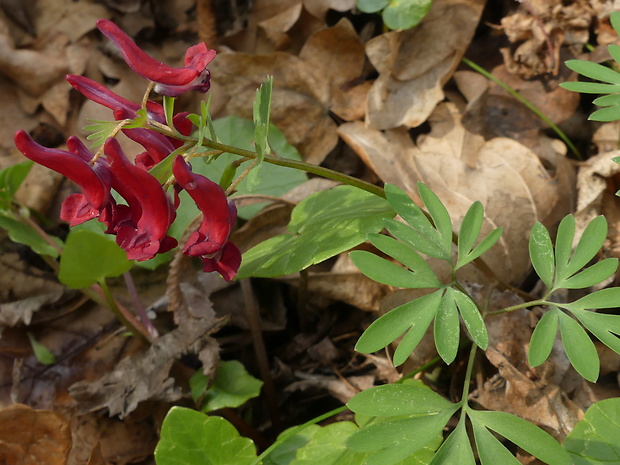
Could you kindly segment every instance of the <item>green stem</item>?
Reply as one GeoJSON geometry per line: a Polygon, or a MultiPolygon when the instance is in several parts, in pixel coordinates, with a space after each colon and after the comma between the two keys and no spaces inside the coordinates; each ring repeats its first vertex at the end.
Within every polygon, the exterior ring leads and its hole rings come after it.
{"type": "Polygon", "coordinates": [[[497,310],[488,312],[487,315],[488,316],[511,312],[514,311],[525,308],[540,305],[547,305],[550,303],[543,299],[539,299],[537,300],[531,301],[497,310]]]}
{"type": "MultiPolygon", "coordinates": [[[[362,180],[356,178],[330,169],[300,161],[277,156],[272,154],[268,154],[264,156],[264,161],[275,165],[282,166],[303,171],[359,188],[375,195],[385,198],[385,194],[382,188],[362,180]]],[[[255,152],[212,141],[207,139],[203,139],[202,145],[208,148],[241,156],[250,159],[256,159],[258,156],[255,152]]],[[[154,129],[168,136],[174,137],[180,140],[197,143],[197,138],[181,135],[160,124],[149,120],[148,123],[154,129]]]]}
{"type": "Polygon", "coordinates": [[[99,284],[107,302],[108,306],[119,320],[134,336],[147,342],[150,340],[150,335],[136,320],[133,316],[127,312],[123,312],[118,306],[116,301],[112,295],[105,279],[104,278],[99,281],[99,284]]]}
{"type": "Polygon", "coordinates": [[[342,406],[310,420],[307,422],[280,435],[280,437],[269,447],[260,454],[251,465],[258,465],[265,458],[276,448],[291,437],[297,434],[306,428],[310,426],[347,410],[347,406],[342,406]]]}
{"type": "Polygon", "coordinates": [[[524,105],[533,112],[552,129],[556,132],[556,133],[575,155],[579,160],[583,160],[582,155],[562,130],[555,124],[534,105],[526,99],[514,89],[472,61],[464,57],[461,60],[470,67],[503,88],[512,95],[524,105]]]}
{"type": "MultiPolygon", "coordinates": [[[[467,365],[465,377],[463,389],[461,401],[460,402],[463,407],[467,407],[467,401],[469,394],[470,385],[477,348],[476,344],[472,343],[469,356],[468,365],[467,365]]],[[[461,414],[464,415],[466,409],[463,409],[461,414]]]]}

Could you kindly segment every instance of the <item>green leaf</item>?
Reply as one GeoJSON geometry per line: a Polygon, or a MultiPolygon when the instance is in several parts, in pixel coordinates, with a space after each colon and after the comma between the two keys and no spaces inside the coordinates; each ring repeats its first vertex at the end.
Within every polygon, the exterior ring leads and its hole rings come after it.
{"type": "Polygon", "coordinates": [[[372,416],[382,416],[387,417],[391,416],[425,414],[438,413],[456,406],[435,392],[419,380],[412,380],[398,384],[392,384],[374,387],[361,392],[349,400],[347,407],[354,412],[372,416]]]}
{"type": "Polygon", "coordinates": [[[431,257],[449,261],[449,257],[440,244],[439,234],[436,230],[431,229],[433,235],[429,238],[417,230],[397,220],[390,218],[385,218],[384,223],[389,232],[395,237],[411,246],[416,250],[431,257]]]}
{"type": "Polygon", "coordinates": [[[620,119],[620,104],[604,108],[602,108],[595,111],[588,117],[589,120],[601,122],[612,122],[620,119]]]}
{"type": "Polygon", "coordinates": [[[467,432],[465,424],[465,417],[462,417],[457,426],[438,450],[430,465],[475,465],[476,463],[467,432]]]}
{"type": "MultiPolygon", "coordinates": [[[[241,195],[264,195],[278,197],[307,180],[307,175],[302,171],[267,163],[261,168],[259,184],[249,187],[247,178],[240,182],[233,197],[241,195]]],[[[222,143],[249,150],[254,150],[254,125],[252,121],[233,116],[229,116],[213,121],[213,127],[222,143]]],[[[227,153],[223,153],[207,165],[199,160],[192,162],[193,170],[215,182],[219,182],[226,167],[235,160],[239,160],[239,156],[227,153]]],[[[299,153],[295,147],[288,143],[283,133],[274,126],[270,124],[268,136],[269,145],[279,156],[295,160],[301,160],[299,153]]],[[[270,202],[260,202],[239,208],[239,218],[249,219],[270,202]]],[[[240,165],[238,172],[243,172],[252,161],[247,161],[240,165]]]]}
{"type": "Polygon", "coordinates": [[[607,236],[607,222],[604,216],[596,216],[587,226],[583,232],[582,236],[577,245],[565,271],[565,275],[557,277],[561,279],[565,279],[572,275],[588,264],[588,262],[594,258],[602,246],[607,236]]]}
{"type": "Polygon", "coordinates": [[[418,273],[413,272],[367,251],[353,251],[349,254],[353,262],[362,273],[369,278],[380,283],[396,287],[411,288],[424,288],[431,287],[424,279],[418,280],[418,273]]]}
{"type": "Polygon", "coordinates": [[[40,363],[44,365],[51,365],[56,363],[56,358],[53,354],[47,347],[36,340],[32,333],[26,332],[28,337],[36,359],[40,363]]]}
{"type": "Polygon", "coordinates": [[[552,242],[548,231],[541,223],[537,222],[532,228],[529,243],[529,251],[532,263],[536,272],[546,286],[550,291],[553,287],[554,267],[554,255],[552,242]]]}
{"type": "Polygon", "coordinates": [[[112,121],[94,120],[88,119],[94,124],[87,125],[83,127],[84,131],[91,132],[86,138],[89,141],[93,141],[91,148],[99,147],[104,144],[106,140],[113,135],[119,125],[119,121],[112,121]]]}
{"type": "MultiPolygon", "coordinates": [[[[163,106],[166,124],[169,126],[167,127],[174,129],[173,119],[174,111],[175,98],[168,96],[163,96],[163,106]]],[[[202,129],[200,125],[198,129],[202,129]]]]}
{"type": "Polygon", "coordinates": [[[469,333],[475,343],[483,350],[487,350],[489,339],[485,323],[477,306],[470,297],[458,290],[454,290],[453,297],[457,305],[462,318],[469,333]]]}
{"type": "Polygon", "coordinates": [[[410,328],[420,339],[428,328],[438,309],[441,299],[443,291],[439,290],[419,298],[402,305],[390,311],[372,323],[366,330],[359,339],[354,349],[362,353],[371,353],[382,349],[392,342],[410,328]]]}
{"type": "Polygon", "coordinates": [[[562,288],[569,289],[578,289],[590,287],[603,281],[612,276],[618,270],[618,259],[614,258],[607,258],[591,266],[567,279],[561,282],[562,288]]]}
{"type": "Polygon", "coordinates": [[[451,409],[440,413],[372,424],[361,429],[350,437],[346,443],[347,447],[355,451],[370,453],[365,463],[369,465],[391,465],[407,458],[431,442],[443,429],[456,409],[451,409]]]}
{"type": "Polygon", "coordinates": [[[549,356],[553,347],[557,333],[559,321],[559,315],[560,311],[557,307],[553,306],[543,316],[539,321],[534,330],[530,341],[530,345],[528,355],[528,362],[531,367],[536,367],[542,364],[549,356]]]}
{"type": "Polygon", "coordinates": [[[452,223],[448,211],[435,193],[430,190],[425,184],[418,182],[417,185],[419,194],[427,208],[433,220],[435,227],[440,235],[442,248],[451,259],[452,243],[452,223]]]}
{"type": "Polygon", "coordinates": [[[391,216],[395,214],[384,199],[351,186],[339,186],[332,189],[316,193],[306,198],[295,207],[288,227],[290,234],[279,235],[261,243],[244,254],[242,264],[237,277],[271,277],[292,274],[350,249],[365,241],[368,233],[380,231],[383,226],[383,218],[391,216]]]}
{"type": "Polygon", "coordinates": [[[620,288],[615,287],[613,288],[606,288],[587,295],[576,301],[571,303],[566,303],[558,304],[558,306],[565,308],[571,311],[576,310],[594,309],[613,308],[617,308],[620,301],[620,288]]]}
{"type": "Polygon", "coordinates": [[[233,408],[244,404],[246,401],[259,395],[263,382],[255,378],[248,373],[239,361],[219,361],[213,384],[205,393],[200,409],[205,413],[227,407],[233,408]]]}
{"type": "Polygon", "coordinates": [[[80,289],[101,281],[105,278],[118,276],[129,270],[132,266],[132,262],[127,259],[125,251],[118,246],[114,241],[88,230],[70,231],[60,261],[59,281],[73,289],[80,289]]]}
{"type": "Polygon", "coordinates": [[[0,208],[5,208],[9,209],[14,196],[35,162],[29,160],[25,162],[14,164],[0,171],[0,208]]]}
{"type": "MultiPolygon", "coordinates": [[[[606,95],[596,98],[593,102],[594,104],[600,106],[610,106],[619,105],[620,103],[620,94],[608,94],[610,95],[606,95]]],[[[620,50],[620,48],[617,49],[620,50]]],[[[614,46],[617,47],[619,46],[614,46]]]]}
{"type": "Polygon", "coordinates": [[[263,164],[264,157],[270,150],[267,138],[269,125],[271,97],[273,84],[273,76],[269,76],[261,85],[257,91],[253,109],[254,135],[255,149],[257,154],[257,158],[254,162],[256,165],[249,174],[247,178],[247,186],[251,191],[258,184],[259,180],[258,176],[263,164]]]}
{"type": "Polygon", "coordinates": [[[620,315],[608,314],[603,314],[585,310],[579,310],[573,309],[571,311],[576,318],[591,332],[602,342],[615,352],[620,354],[620,325],[620,315]]]}
{"type": "Polygon", "coordinates": [[[437,350],[439,354],[446,364],[451,364],[455,359],[458,349],[460,334],[459,316],[454,295],[457,291],[448,287],[439,305],[434,322],[434,337],[437,350]]]}
{"type": "Polygon", "coordinates": [[[576,465],[599,465],[606,464],[610,465],[620,463],[620,398],[613,398],[597,402],[589,407],[583,419],[577,423],[564,441],[563,446],[571,455],[576,465]]]}
{"type": "Polygon", "coordinates": [[[492,231],[477,245],[473,251],[467,255],[460,265],[454,268],[457,269],[472,261],[476,259],[489,250],[498,241],[502,234],[504,228],[497,228],[492,231]]]}
{"type": "Polygon", "coordinates": [[[235,428],[227,421],[220,417],[211,417],[199,412],[190,409],[179,407],[173,407],[168,413],[163,423],[159,442],[155,450],[155,460],[157,465],[250,465],[257,457],[253,442],[249,439],[240,437],[235,428]]]}
{"type": "Polygon", "coordinates": [[[294,462],[299,449],[308,444],[321,429],[321,427],[315,424],[310,424],[291,436],[287,435],[297,427],[290,428],[280,433],[276,441],[277,447],[270,452],[263,460],[261,465],[289,465],[294,462]],[[285,436],[287,438],[282,440],[285,436]]]}
{"type": "Polygon", "coordinates": [[[560,83],[560,87],[561,87],[567,90],[581,93],[600,94],[607,94],[616,93],[620,92],[620,85],[610,84],[605,84],[590,82],[566,82],[560,83]]]}
{"type": "Polygon", "coordinates": [[[560,329],[564,348],[571,364],[579,374],[589,381],[595,383],[599,375],[600,364],[597,351],[589,336],[580,324],[569,316],[561,312],[559,313],[560,329]]]}
{"type": "MultiPolygon", "coordinates": [[[[438,231],[432,224],[423,212],[401,188],[391,184],[386,184],[384,188],[388,202],[396,212],[399,215],[416,231],[427,239],[433,242],[439,252],[436,258],[440,258],[449,261],[451,260],[451,244],[447,254],[444,249],[442,239],[438,231]]],[[[411,244],[415,248],[421,252],[431,256],[436,256],[426,252],[426,251],[411,243],[412,238],[407,239],[403,237],[397,236],[400,239],[411,244]]],[[[396,235],[390,228],[388,224],[385,224],[391,232],[396,235]]]]}
{"type": "Polygon", "coordinates": [[[575,220],[573,215],[567,215],[561,221],[557,232],[555,248],[556,272],[558,277],[568,277],[567,269],[570,259],[572,251],[572,247],[575,231],[575,220]]]}
{"type": "Polygon", "coordinates": [[[495,465],[499,464],[506,465],[520,465],[520,462],[513,455],[497,438],[490,433],[488,429],[474,418],[472,418],[472,423],[477,450],[482,465],[495,465]]]}
{"type": "Polygon", "coordinates": [[[432,4],[433,0],[392,0],[388,6],[384,10],[382,15],[385,25],[392,30],[404,30],[412,28],[420,22],[427,14],[432,4]]]}
{"type": "Polygon", "coordinates": [[[357,0],[357,7],[361,12],[368,13],[375,13],[380,11],[384,9],[389,4],[389,0],[357,0]]]}
{"type": "Polygon", "coordinates": [[[308,443],[300,447],[297,451],[296,458],[292,460],[291,465],[363,465],[366,454],[352,451],[345,446],[345,441],[353,434],[358,431],[358,427],[354,423],[346,421],[336,422],[321,428],[315,433],[308,443]]]}
{"type": "Polygon", "coordinates": [[[9,211],[5,212],[0,212],[0,227],[7,231],[10,239],[14,242],[26,245],[30,247],[39,255],[47,255],[55,258],[59,256],[58,248],[63,247],[62,241],[57,236],[48,235],[48,237],[58,245],[57,249],[44,239],[34,227],[22,221],[9,211]]]}
{"type": "Polygon", "coordinates": [[[382,252],[397,260],[408,268],[413,271],[416,277],[416,288],[433,287],[440,287],[442,284],[432,269],[424,259],[417,254],[415,250],[403,243],[386,236],[374,233],[368,235],[370,242],[382,252]]]}
{"type": "Polygon", "coordinates": [[[477,422],[511,441],[532,455],[549,465],[571,465],[572,461],[570,457],[557,441],[542,429],[523,419],[514,415],[502,412],[490,411],[475,411],[468,408],[468,413],[473,422],[477,422]]]}
{"type": "Polygon", "coordinates": [[[460,267],[465,259],[472,249],[481,231],[483,221],[484,211],[481,202],[477,201],[470,206],[463,219],[459,230],[458,245],[458,259],[456,268],[460,267]]]}
{"type": "Polygon", "coordinates": [[[610,21],[614,29],[619,36],[620,34],[620,12],[615,11],[610,13],[610,21]]]}
{"type": "Polygon", "coordinates": [[[568,68],[592,79],[616,85],[620,85],[620,73],[617,72],[605,66],[583,60],[567,60],[565,63],[568,68]]]}

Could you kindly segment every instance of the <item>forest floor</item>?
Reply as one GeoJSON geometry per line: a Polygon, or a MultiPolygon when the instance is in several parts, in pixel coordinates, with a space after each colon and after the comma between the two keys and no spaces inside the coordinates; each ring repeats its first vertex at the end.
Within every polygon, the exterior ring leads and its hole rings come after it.
{"type": "MultiPolygon", "coordinates": [[[[96,28],[96,19],[111,18],[154,58],[178,67],[187,47],[201,41],[219,52],[211,65],[211,111],[214,119],[232,115],[251,119],[256,90],[267,74],[275,76],[271,119],[307,163],[319,164],[378,185],[393,183],[415,196],[417,181],[423,181],[443,200],[457,226],[473,200],[482,201],[489,225],[504,227],[503,240],[486,261],[502,280],[534,295],[541,290],[528,258],[529,229],[538,220],[553,231],[563,216],[575,213],[578,235],[593,217],[603,213],[609,221],[609,235],[599,258],[620,256],[619,166],[610,160],[619,154],[620,124],[588,122],[593,98],[561,89],[559,83],[578,79],[563,63],[570,58],[607,62],[607,44],[620,43],[609,22],[609,13],[620,8],[616,1],[592,0],[436,0],[421,24],[408,31],[386,31],[380,15],[359,13],[353,0],[170,0],[40,0],[33,2],[5,0],[0,2],[0,170],[25,160],[12,144],[14,131],[24,128],[43,145],[61,148],[69,135],[85,136],[88,119],[111,120],[111,111],[84,99],[63,78],[68,73],[88,76],[132,101],[141,101],[147,83],[131,71],[96,28]],[[573,146],[569,147],[548,124],[498,84],[468,66],[464,57],[519,93],[565,133],[573,146]]],[[[419,295],[413,290],[395,289],[364,277],[344,253],[297,275],[253,280],[250,286],[204,274],[188,260],[150,270],[134,266],[131,273],[140,300],[153,317],[161,338],[151,346],[129,337],[110,311],[60,284],[55,274],[38,255],[1,233],[0,258],[0,436],[29,428],[58,430],[57,442],[38,450],[43,464],[151,464],[163,417],[172,405],[196,406],[189,392],[189,378],[199,369],[212,376],[219,360],[238,360],[255,377],[269,376],[261,396],[239,408],[217,411],[264,449],[282,430],[337,407],[362,390],[397,379],[438,357],[430,335],[403,366],[394,368],[387,353],[359,354],[353,348],[359,335],[379,315],[419,295]],[[199,333],[172,308],[175,299],[201,313],[204,332],[199,333]],[[266,354],[257,351],[250,309],[257,304],[266,354]],[[46,366],[34,353],[32,340],[46,347],[56,359],[46,366]],[[28,405],[16,414],[13,403],[28,405]]],[[[533,419],[556,437],[564,437],[594,401],[620,396],[620,356],[598,343],[602,374],[596,385],[577,376],[560,350],[540,369],[529,368],[526,356],[532,329],[542,313],[538,309],[512,313],[489,320],[490,347],[480,359],[471,392],[479,406],[533,419]]],[[[244,215],[231,238],[243,251],[285,230],[293,206],[312,193],[335,186],[334,182],[314,177],[293,182],[285,177],[274,181],[282,201],[242,192],[238,207],[264,202],[244,215]]],[[[69,227],[58,219],[61,201],[77,188],[57,173],[35,165],[15,199],[39,214],[37,219],[47,232],[65,238],[69,227]]],[[[447,367],[438,361],[418,375],[450,400],[460,395],[465,361],[447,367]]],[[[136,305],[124,279],[110,281],[115,297],[129,309],[136,305]]],[[[192,93],[181,96],[176,109],[198,112],[205,95],[192,93]]],[[[492,309],[512,305],[517,295],[497,291],[490,300],[492,309]]],[[[466,277],[474,295],[490,283],[474,269],[466,277]]],[[[139,150],[126,139],[122,147],[134,157],[139,150]]]]}

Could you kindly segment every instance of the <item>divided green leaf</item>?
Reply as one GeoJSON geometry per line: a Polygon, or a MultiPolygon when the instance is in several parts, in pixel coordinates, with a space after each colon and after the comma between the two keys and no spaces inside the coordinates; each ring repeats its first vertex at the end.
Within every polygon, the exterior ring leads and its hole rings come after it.
{"type": "Polygon", "coordinates": [[[559,324],[559,309],[552,305],[549,310],[545,313],[536,326],[531,337],[528,355],[528,362],[531,367],[536,367],[542,364],[550,356],[556,337],[559,324]]]}
{"type": "Polygon", "coordinates": [[[579,374],[589,381],[595,383],[598,379],[600,364],[598,354],[592,341],[586,332],[580,324],[569,316],[562,312],[559,312],[560,331],[562,336],[562,340],[565,351],[571,364],[579,374]]]}

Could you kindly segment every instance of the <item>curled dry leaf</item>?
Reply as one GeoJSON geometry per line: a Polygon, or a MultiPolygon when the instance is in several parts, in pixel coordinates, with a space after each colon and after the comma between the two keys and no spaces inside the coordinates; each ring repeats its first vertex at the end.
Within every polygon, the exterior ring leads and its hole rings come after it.
{"type": "Polygon", "coordinates": [[[432,129],[430,134],[420,137],[416,146],[401,128],[380,132],[367,127],[360,123],[350,123],[339,126],[339,134],[384,181],[399,185],[415,197],[414,183],[421,181],[428,185],[443,201],[451,215],[456,231],[469,206],[478,199],[485,206],[485,220],[482,235],[497,227],[505,228],[502,237],[491,253],[483,258],[501,278],[509,282],[519,283],[530,270],[527,232],[536,221],[553,222],[571,210],[571,205],[561,187],[572,171],[563,157],[556,157],[557,166],[562,168],[549,172],[535,153],[520,143],[508,138],[496,138],[486,141],[483,137],[469,132],[461,123],[461,116],[453,104],[440,104],[429,119],[432,129]]]}
{"type": "Polygon", "coordinates": [[[224,111],[251,119],[251,108],[246,103],[254,100],[256,90],[268,74],[274,74],[274,85],[271,109],[271,120],[286,136],[288,141],[298,147],[308,162],[319,164],[337,143],[336,125],[329,115],[330,110],[345,116],[360,116],[363,100],[360,96],[360,89],[348,85],[361,76],[364,60],[364,51],[350,22],[345,18],[332,27],[316,33],[310,37],[298,57],[289,53],[277,52],[267,55],[252,55],[235,52],[222,52],[210,67],[212,74],[212,83],[219,92],[224,92],[230,97],[224,111]]]}
{"type": "Polygon", "coordinates": [[[42,464],[51,465],[65,465],[72,442],[70,429],[66,420],[58,413],[47,410],[35,410],[25,405],[15,404],[0,410],[0,461],[7,464],[36,465],[42,464]]]}
{"type": "Polygon", "coordinates": [[[369,41],[366,46],[366,54],[380,75],[368,93],[367,121],[372,128],[379,129],[388,129],[400,126],[415,127],[423,123],[444,96],[442,88],[455,70],[472,38],[484,6],[484,0],[435,0],[431,8],[420,24],[413,29],[386,33],[369,41]]]}

